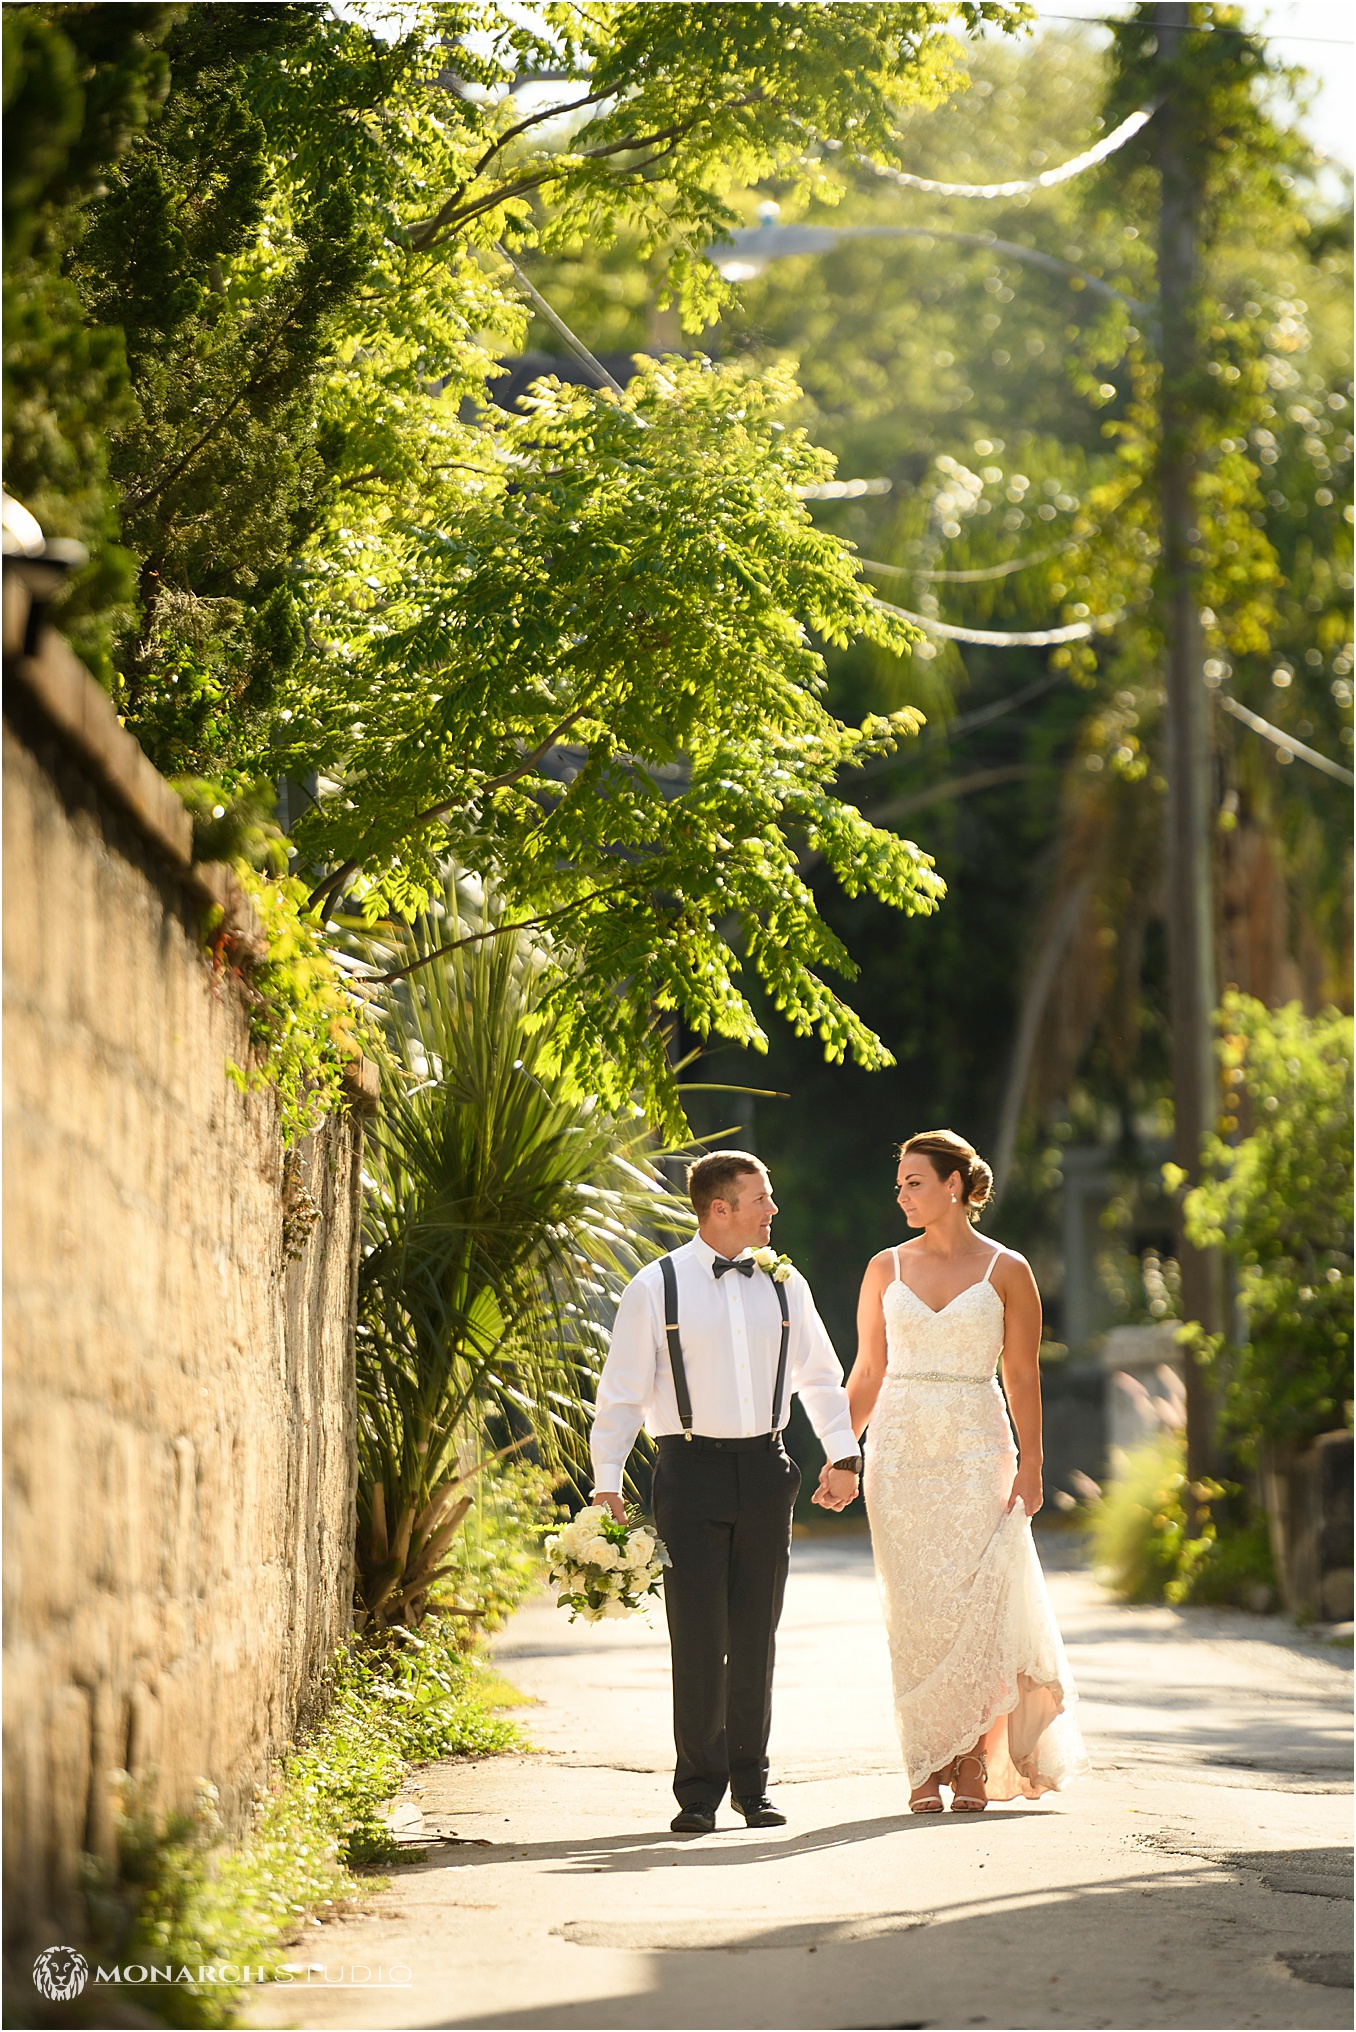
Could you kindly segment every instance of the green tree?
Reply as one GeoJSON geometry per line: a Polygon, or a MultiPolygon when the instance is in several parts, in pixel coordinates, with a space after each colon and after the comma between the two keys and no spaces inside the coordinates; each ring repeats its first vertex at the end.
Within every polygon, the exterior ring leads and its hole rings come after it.
{"type": "Polygon", "coordinates": [[[1270,1011],[1249,996],[1229,995],[1221,1012],[1220,1057],[1232,1099],[1233,1126],[1245,1130],[1235,1143],[1212,1137],[1206,1155],[1213,1176],[1187,1196],[1186,1217],[1197,1246],[1223,1248],[1236,1265],[1245,1336],[1223,1354],[1226,1422],[1253,1454],[1262,1443],[1303,1443],[1320,1433],[1350,1423],[1353,1280],[1351,1230],[1352,1022],[1333,1011],[1309,1018],[1297,1003],[1270,1011]]]}
{"type": "MultiPolygon", "coordinates": [[[[530,1434],[543,1461],[562,1473],[585,1474],[587,1413],[614,1300],[628,1277],[690,1225],[690,1214],[665,1191],[645,1153],[643,1123],[611,1116],[578,1084],[551,1000],[549,955],[521,933],[482,940],[412,972],[393,996],[383,1064],[382,1110],[372,1132],[359,1290],[359,1596],[370,1625],[420,1621],[472,1497],[465,1452],[495,1448],[507,1432],[530,1434]]],[[[479,921],[449,884],[445,897],[387,956],[407,961],[427,955],[479,921]]]]}
{"type": "Polygon", "coordinates": [[[480,456],[452,530],[422,533],[415,570],[397,556],[378,579],[365,632],[347,631],[348,654],[300,721],[294,758],[317,757],[337,785],[296,830],[301,850],[338,868],[319,887],[322,896],[357,890],[370,917],[418,908],[449,852],[531,907],[569,956],[562,1013],[576,1058],[615,1105],[639,1076],[658,1120],[681,1124],[663,1043],[664,1018],[680,1009],[691,1027],[761,1048],[765,1038],[736,982],[740,950],[774,1004],[801,1033],[816,1032],[831,1055],[882,1064],[885,1051],[821,979],[820,967],[854,970],[842,943],[828,935],[796,865],[798,849],[819,854],[849,892],[867,889],[903,911],[932,909],[941,888],[919,849],[869,824],[829,788],[838,772],[917,728],[908,711],[848,729],[824,709],[809,627],[831,641],[862,631],[905,646],[909,633],[871,609],[843,548],[814,530],[796,492],[826,472],[826,460],[776,416],[792,391],[778,379],[668,361],[645,371],[624,400],[543,390],[527,415],[481,426],[480,456]]]}
{"type": "Polygon", "coordinates": [[[13,7],[4,11],[4,459],[7,488],[35,513],[49,534],[82,540],[93,560],[65,604],[64,622],[83,655],[105,682],[112,682],[111,652],[116,632],[129,619],[135,560],[119,541],[116,489],[109,477],[110,439],[133,413],[123,341],[117,326],[92,322],[65,265],[101,179],[141,135],[168,87],[168,62],[159,47],[174,18],[170,5],[13,7]]]}
{"type": "MultiPolygon", "coordinates": [[[[392,41],[308,7],[190,7],[171,31],[166,103],[69,227],[61,258],[92,322],[123,332],[131,398],[110,455],[141,602],[119,645],[117,689],[127,719],[164,767],[246,788],[265,775],[322,781],[296,842],[322,903],[360,874],[364,907],[412,912],[431,892],[440,855],[456,850],[497,885],[509,908],[551,920],[600,1077],[644,1077],[654,1106],[677,1121],[662,1045],[667,1012],[682,1005],[694,1026],[761,1042],[719,928],[730,922],[777,1006],[839,1053],[886,1054],[822,982],[821,967],[845,964],[792,865],[802,846],[897,908],[930,908],[940,890],[922,854],[871,828],[827,787],[836,772],[913,727],[907,718],[845,730],[820,706],[811,628],[829,643],[862,634],[903,651],[910,631],[873,612],[833,542],[813,536],[793,491],[818,464],[771,413],[790,385],[672,370],[629,403],[544,401],[526,429],[485,418],[494,347],[519,342],[527,319],[517,279],[497,249],[602,241],[623,228],[663,251],[665,285],[697,323],[730,293],[699,252],[731,219],[739,185],[773,173],[796,190],[832,189],[835,147],[890,165],[902,107],[936,104],[963,76],[943,5],[546,8],[528,18],[492,5],[437,4],[392,41]],[[678,756],[718,686],[744,673],[761,695],[724,709],[700,754],[678,756]],[[568,785],[553,749],[568,735],[590,752],[568,785]],[[716,530],[677,525],[697,484],[716,530]],[[670,592],[658,563],[672,521],[681,567],[670,592]],[[546,78],[557,96],[524,109],[519,92],[546,78]]],[[[963,18],[1015,26],[1023,11],[983,0],[963,18]]]]}
{"type": "Polygon", "coordinates": [[[276,695],[305,650],[304,619],[293,582],[297,557],[318,515],[335,457],[320,427],[324,373],[343,334],[339,316],[371,267],[373,231],[335,167],[342,135],[353,140],[380,89],[361,64],[371,40],[353,26],[325,30],[315,9],[303,5],[235,6],[208,4],[185,8],[165,43],[171,84],[161,112],[108,176],[66,264],[92,317],[123,332],[134,410],[113,435],[109,471],[118,488],[123,540],[138,556],[137,619],[119,644],[117,692],[124,718],[163,770],[242,782],[265,768],[276,695]],[[316,65],[332,42],[335,56],[321,88],[331,153],[298,163],[299,116],[263,118],[255,105],[279,70],[316,65]]]}

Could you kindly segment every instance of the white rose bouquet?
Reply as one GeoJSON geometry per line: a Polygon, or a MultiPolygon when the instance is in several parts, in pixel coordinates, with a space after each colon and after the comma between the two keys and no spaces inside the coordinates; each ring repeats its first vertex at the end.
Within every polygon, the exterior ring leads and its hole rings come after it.
{"type": "Polygon", "coordinates": [[[580,1617],[589,1622],[631,1614],[646,1608],[648,1597],[658,1593],[662,1569],[671,1563],[666,1549],[651,1528],[635,1521],[620,1525],[605,1506],[589,1506],[578,1513],[571,1523],[545,1540],[550,1582],[557,1590],[557,1605],[569,1609],[571,1622],[580,1617]]]}

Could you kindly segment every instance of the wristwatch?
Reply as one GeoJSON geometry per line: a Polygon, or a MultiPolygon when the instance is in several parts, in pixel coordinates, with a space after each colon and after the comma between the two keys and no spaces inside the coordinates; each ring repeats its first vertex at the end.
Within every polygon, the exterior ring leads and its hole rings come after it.
{"type": "Polygon", "coordinates": [[[833,1471],[848,1471],[860,1476],[863,1464],[862,1456],[859,1454],[831,1463],[833,1471]]]}

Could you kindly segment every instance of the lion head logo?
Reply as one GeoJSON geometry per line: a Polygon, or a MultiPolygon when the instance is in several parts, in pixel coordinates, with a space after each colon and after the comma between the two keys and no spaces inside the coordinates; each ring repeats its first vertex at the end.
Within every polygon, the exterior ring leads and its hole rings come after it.
{"type": "Polygon", "coordinates": [[[88,1979],[88,1965],[82,1954],[70,1946],[56,1945],[46,1949],[35,1958],[32,1978],[41,1995],[48,2000],[70,2000],[82,1994],[88,1979]]]}

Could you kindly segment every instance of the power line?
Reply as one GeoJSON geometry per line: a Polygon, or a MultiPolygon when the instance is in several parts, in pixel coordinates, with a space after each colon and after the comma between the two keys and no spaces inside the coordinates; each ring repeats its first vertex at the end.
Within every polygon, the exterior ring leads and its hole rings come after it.
{"type": "Polygon", "coordinates": [[[537,312],[556,332],[574,356],[598,375],[602,384],[620,398],[625,395],[622,386],[575,334],[524,274],[500,241],[495,241],[495,250],[508,265],[523,293],[537,312]]]}
{"type": "Polygon", "coordinates": [[[874,825],[895,824],[900,820],[934,804],[947,802],[991,788],[1027,779],[1036,774],[1036,766],[1027,762],[989,767],[938,783],[891,800],[881,806],[868,808],[863,815],[874,825]]]}
{"type": "Polygon", "coordinates": [[[1033,178],[989,184],[954,183],[925,178],[858,157],[859,162],[878,177],[901,186],[935,195],[987,199],[1029,194],[1067,181],[1096,165],[1123,146],[1146,125],[1158,108],[1156,102],[1131,114],[1109,135],[1082,154],[1033,178]]]}
{"type": "Polygon", "coordinates": [[[1230,695],[1222,692],[1215,693],[1221,707],[1249,728],[1274,744],[1284,755],[1297,756],[1336,780],[1356,786],[1356,776],[1351,771],[1279,729],[1251,711],[1230,695]]]}
{"type": "Polygon", "coordinates": [[[972,731],[1007,715],[1058,685],[1066,674],[1062,670],[1050,671],[1015,693],[959,717],[929,733],[907,749],[862,765],[856,770],[854,780],[874,776],[912,761],[920,754],[942,743],[950,744],[972,731]]]}
{"type": "Polygon", "coordinates": [[[957,583],[974,583],[999,579],[1044,562],[1073,548],[1082,539],[1071,539],[1065,543],[1053,546],[1042,551],[990,567],[967,570],[940,570],[888,564],[862,557],[858,561],[864,569],[884,574],[934,581],[957,583]]]}
{"type": "Polygon", "coordinates": [[[753,228],[738,228],[727,233],[728,248],[707,248],[706,256],[729,280],[745,280],[769,261],[826,251],[846,240],[882,238],[911,239],[928,244],[943,241],[1014,258],[1068,280],[1077,279],[1083,288],[1124,304],[1134,315],[1153,322],[1157,314],[1153,306],[1135,299],[1089,271],[1043,251],[998,237],[991,232],[968,233],[945,228],[883,224],[852,226],[826,226],[795,223],[784,225],[768,220],[753,228]]]}
{"type": "Polygon", "coordinates": [[[1094,632],[1091,622],[1077,622],[1057,629],[1040,631],[992,631],[958,626],[912,612],[873,597],[868,603],[875,609],[906,621],[942,638],[992,647],[1051,646],[1088,638],[1094,632]]]}
{"type": "MultiPolygon", "coordinates": [[[[1193,26],[1192,32],[1229,35],[1244,39],[1264,41],[1287,41],[1350,48],[1356,44],[1356,38],[1319,37],[1269,29],[1250,30],[1227,24],[1202,23],[1193,26]]],[[[1048,12],[1038,6],[1036,10],[1038,19],[1123,27],[1129,25],[1133,16],[1099,17],[1048,12]]]]}

